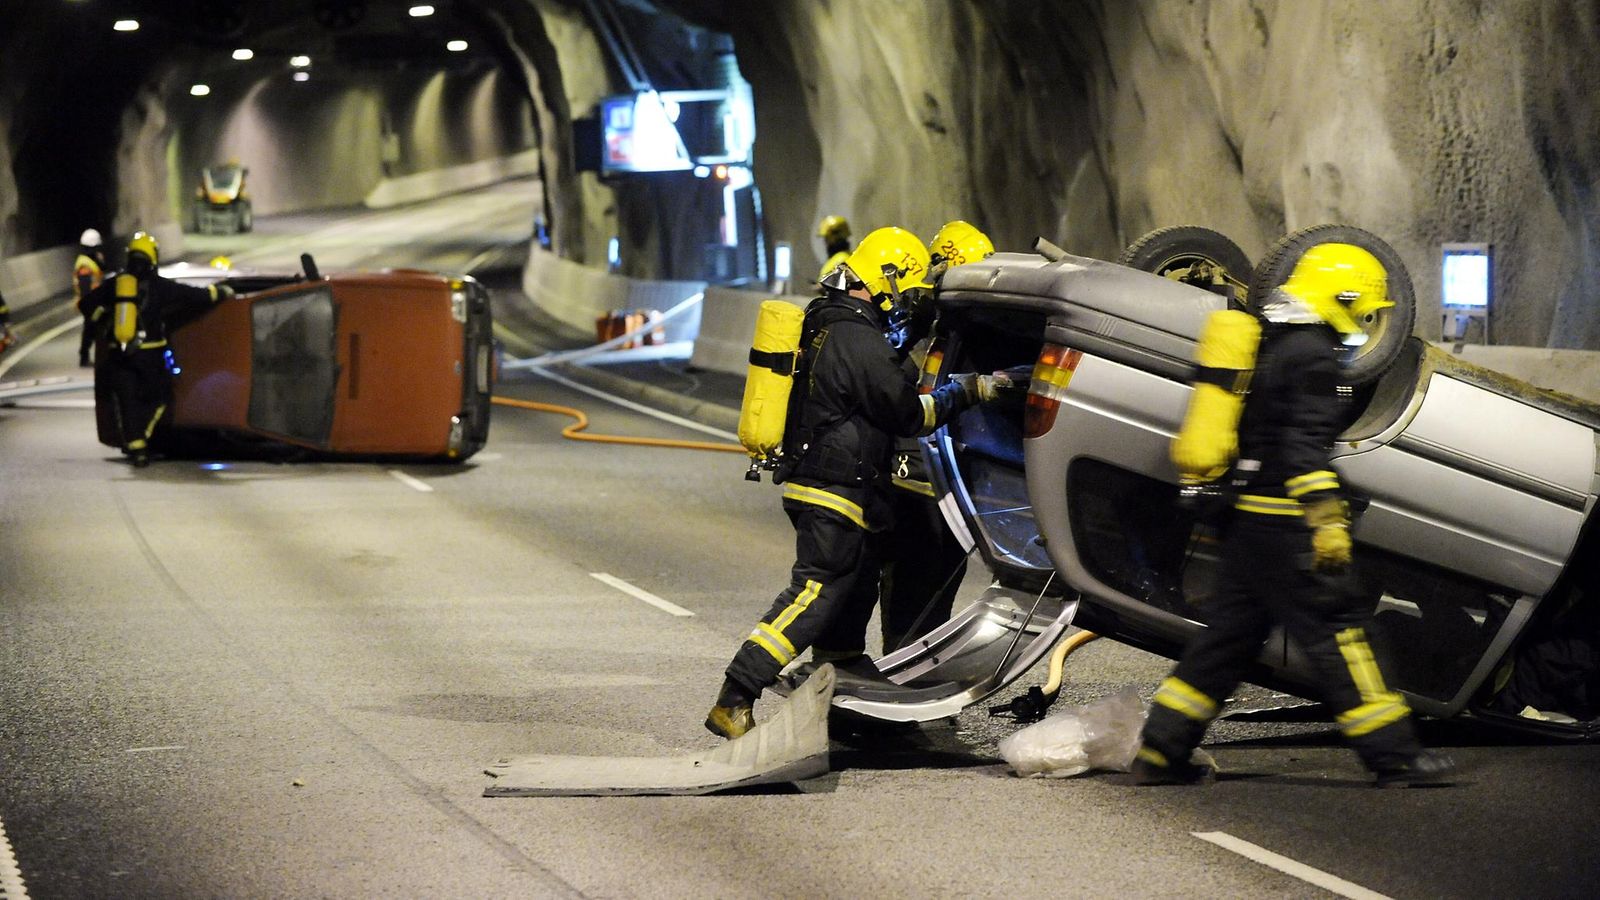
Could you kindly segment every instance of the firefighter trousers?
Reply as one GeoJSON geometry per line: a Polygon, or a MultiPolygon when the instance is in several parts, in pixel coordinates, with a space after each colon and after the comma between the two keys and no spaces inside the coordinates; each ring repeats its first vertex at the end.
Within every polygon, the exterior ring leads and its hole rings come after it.
{"type": "Polygon", "coordinates": [[[1234,516],[1221,553],[1219,591],[1204,611],[1208,626],[1194,637],[1171,675],[1159,686],[1144,730],[1141,756],[1159,765],[1186,763],[1212,720],[1259,655],[1274,623],[1280,624],[1305,653],[1313,667],[1325,702],[1334,713],[1342,734],[1369,769],[1377,772],[1407,761],[1422,751],[1403,697],[1386,687],[1365,631],[1371,608],[1355,589],[1312,574],[1310,532],[1297,519],[1287,522],[1268,521],[1274,517],[1240,512],[1234,516]]]}
{"type": "Polygon", "coordinates": [[[170,402],[172,386],[171,375],[167,368],[164,350],[157,348],[111,353],[104,372],[109,377],[119,435],[124,452],[145,451],[170,402]]]}
{"type": "Polygon", "coordinates": [[[776,681],[781,670],[811,646],[816,648],[815,656],[837,659],[864,653],[866,629],[876,603],[881,562],[880,537],[837,512],[810,504],[785,502],[785,509],[796,532],[796,557],[790,581],[736,653],[725,674],[754,697],[776,681]]]}

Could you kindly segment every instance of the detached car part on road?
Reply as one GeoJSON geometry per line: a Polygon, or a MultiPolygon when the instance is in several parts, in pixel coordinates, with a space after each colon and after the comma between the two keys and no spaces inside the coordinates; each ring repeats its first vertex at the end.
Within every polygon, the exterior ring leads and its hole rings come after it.
{"type": "MultiPolygon", "coordinates": [[[[952,526],[979,549],[1013,599],[987,598],[920,641],[877,662],[901,690],[858,690],[842,677],[836,705],[886,719],[921,719],[919,692],[977,685],[969,700],[991,691],[1075,625],[1174,659],[1203,620],[1216,577],[1216,529],[1182,506],[1168,448],[1187,406],[1192,355],[1202,322],[1234,292],[1195,287],[1171,271],[1162,276],[1082,256],[1003,253],[950,271],[939,289],[940,337],[931,354],[940,375],[1035,365],[1027,399],[972,409],[938,435],[929,448],[937,488],[952,526]],[[946,664],[955,656],[972,657],[978,645],[1003,648],[1008,661],[989,678],[963,679],[946,664]]],[[[1359,228],[1321,226],[1285,237],[1256,270],[1247,295],[1262,298],[1283,281],[1304,248],[1326,240],[1359,243],[1385,262],[1396,307],[1351,362],[1347,424],[1333,451],[1353,505],[1359,582],[1376,610],[1375,631],[1388,645],[1391,681],[1422,713],[1442,717],[1463,714],[1514,721],[1523,704],[1501,689],[1519,652],[1558,636],[1575,609],[1593,611],[1599,538],[1591,522],[1600,480],[1600,408],[1460,361],[1410,335],[1415,303],[1403,264],[1389,246],[1359,228]]],[[[1275,633],[1248,680],[1309,697],[1313,680],[1298,646],[1275,633]]],[[[1596,715],[1580,701],[1572,718],[1596,715]]],[[[1581,721],[1571,731],[1594,733],[1581,721]]]]}
{"type": "MultiPolygon", "coordinates": [[[[227,282],[238,295],[177,326],[169,336],[175,365],[173,406],[152,444],[157,451],[210,455],[292,448],[330,456],[465,460],[483,447],[488,433],[495,365],[489,294],[476,280],[416,270],[393,270],[321,276],[307,258],[307,274],[271,277],[182,265],[163,268],[163,275],[191,283],[227,282]]],[[[117,447],[117,435],[108,399],[96,391],[100,442],[117,447]]]]}

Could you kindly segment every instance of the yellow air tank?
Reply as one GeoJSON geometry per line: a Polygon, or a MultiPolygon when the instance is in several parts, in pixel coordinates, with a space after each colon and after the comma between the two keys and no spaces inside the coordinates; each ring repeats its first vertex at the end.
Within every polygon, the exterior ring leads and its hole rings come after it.
{"type": "Polygon", "coordinates": [[[113,338],[120,345],[125,346],[134,340],[138,332],[138,285],[137,278],[129,273],[116,276],[115,293],[116,300],[113,312],[113,338]]]}
{"type": "Polygon", "coordinates": [[[1212,481],[1222,477],[1238,453],[1237,427],[1254,368],[1261,330],[1256,318],[1240,310],[1223,310],[1211,314],[1203,326],[1196,349],[1197,372],[1192,383],[1193,390],[1180,431],[1172,443],[1171,456],[1182,481],[1189,484],[1212,481]]]}
{"type": "Polygon", "coordinates": [[[786,301],[770,300],[762,302],[758,313],[738,426],[738,438],[752,458],[751,470],[745,477],[759,481],[758,468],[773,465],[783,439],[795,369],[798,362],[804,311],[799,307],[786,301]]]}

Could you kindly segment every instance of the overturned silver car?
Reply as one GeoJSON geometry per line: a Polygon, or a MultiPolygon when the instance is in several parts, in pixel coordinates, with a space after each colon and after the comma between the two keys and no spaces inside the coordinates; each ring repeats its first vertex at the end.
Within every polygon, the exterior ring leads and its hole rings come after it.
{"type": "MultiPolygon", "coordinates": [[[[992,690],[1041,658],[1072,624],[1174,659],[1203,622],[1216,577],[1216,530],[1178,502],[1178,478],[1167,452],[1187,405],[1194,342],[1208,314],[1240,299],[1238,271],[1207,289],[1175,277],[1046,249],[1046,255],[1004,253],[949,271],[939,290],[940,325],[930,367],[947,374],[1035,366],[1026,398],[969,410],[928,445],[948,521],[983,553],[1001,588],[913,645],[877,661],[903,693],[842,686],[835,704],[884,718],[915,719],[992,690]]],[[[1581,671],[1600,645],[1593,511],[1600,484],[1600,408],[1460,361],[1410,335],[1415,303],[1403,264],[1390,248],[1356,228],[1322,226],[1284,239],[1279,248],[1316,240],[1362,240],[1389,268],[1396,309],[1352,365],[1347,424],[1335,447],[1334,460],[1351,494],[1360,582],[1375,608],[1374,639],[1387,646],[1391,681],[1423,713],[1443,717],[1462,714],[1596,735],[1597,665],[1581,671]]],[[[1280,633],[1271,638],[1249,681],[1308,696],[1314,680],[1299,649],[1280,633]]],[[[1264,296],[1287,275],[1286,252],[1273,252],[1251,276],[1247,296],[1264,296]]]]}

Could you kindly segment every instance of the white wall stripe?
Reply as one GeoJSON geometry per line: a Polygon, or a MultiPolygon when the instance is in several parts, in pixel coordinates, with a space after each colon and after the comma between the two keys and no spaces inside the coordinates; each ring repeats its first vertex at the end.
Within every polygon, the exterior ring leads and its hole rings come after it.
{"type": "Polygon", "coordinates": [[[632,585],[625,581],[605,573],[590,573],[592,577],[614,588],[673,615],[680,617],[693,617],[694,613],[632,585]]]}
{"type": "Polygon", "coordinates": [[[27,900],[27,894],[22,876],[2,823],[0,823],[0,900],[27,900]]]}
{"type": "Polygon", "coordinates": [[[1387,896],[1370,890],[1223,832],[1191,832],[1192,836],[1209,842],[1259,863],[1343,897],[1359,900],[1391,900],[1387,896]]]}

